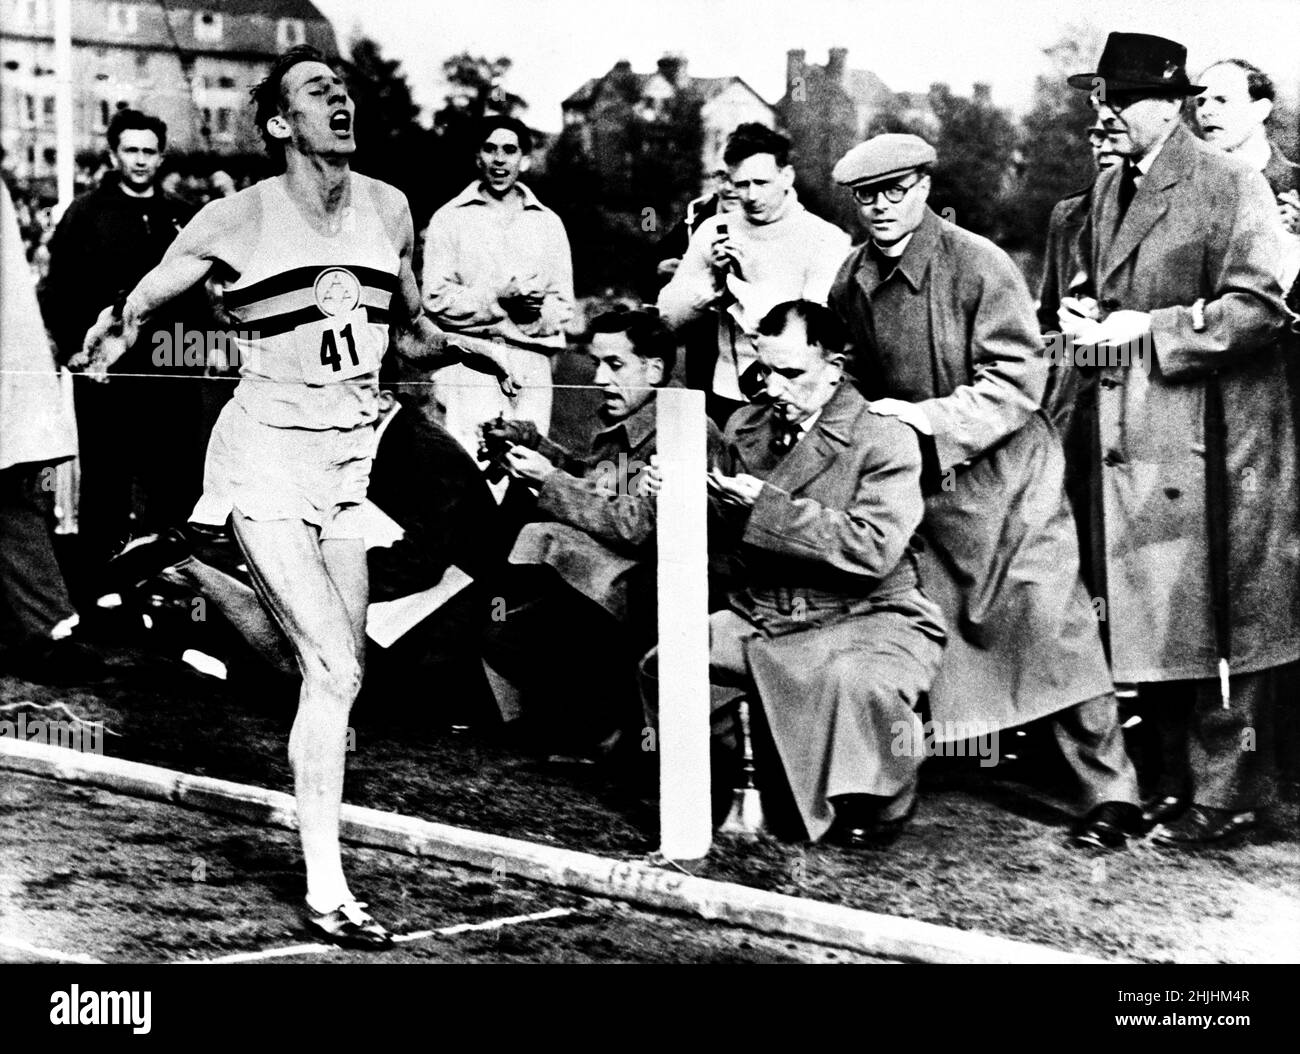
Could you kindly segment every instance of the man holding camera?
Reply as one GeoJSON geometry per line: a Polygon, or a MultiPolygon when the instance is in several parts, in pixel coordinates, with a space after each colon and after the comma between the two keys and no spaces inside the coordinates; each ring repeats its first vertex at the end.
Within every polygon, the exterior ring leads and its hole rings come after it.
{"type": "Polygon", "coordinates": [[[721,426],[731,414],[748,402],[747,392],[757,391],[755,342],[758,322],[777,303],[801,299],[824,304],[837,268],[850,248],[848,236],[840,229],[808,212],[798,201],[788,139],[758,122],[739,125],[729,138],[723,157],[731,186],[740,199],[740,210],[707,218],[695,232],[677,270],[658,297],[658,309],[674,330],[709,312],[717,312],[717,355],[706,402],[708,415],[721,426]]]}

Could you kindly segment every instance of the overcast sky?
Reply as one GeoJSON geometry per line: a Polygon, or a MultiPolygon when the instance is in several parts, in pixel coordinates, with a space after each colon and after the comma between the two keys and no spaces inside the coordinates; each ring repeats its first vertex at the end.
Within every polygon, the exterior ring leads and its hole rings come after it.
{"type": "Polygon", "coordinates": [[[355,30],[375,38],[387,57],[400,59],[421,105],[435,109],[444,94],[439,72],[442,59],[460,51],[511,58],[515,64],[506,85],[529,102],[528,122],[547,131],[561,127],[560,101],[590,77],[602,74],[621,57],[648,72],[665,50],[685,53],[693,75],[738,74],[771,103],[784,92],[785,52],[804,47],[810,62],[824,63],[829,46],[848,47],[850,67],[874,70],[895,91],[924,91],[933,81],[945,81],[964,93],[976,79],[991,83],[995,102],[1021,111],[1028,103],[1035,74],[1047,68],[1041,49],[1059,39],[1070,25],[1085,19],[1101,28],[1156,33],[1186,44],[1192,74],[1216,58],[1239,55],[1270,71],[1283,95],[1294,100],[1300,83],[1300,5],[1294,0],[1093,0],[1081,4],[1052,0],[662,0],[643,0],[630,4],[578,0],[314,0],[333,23],[344,49],[355,30]]]}

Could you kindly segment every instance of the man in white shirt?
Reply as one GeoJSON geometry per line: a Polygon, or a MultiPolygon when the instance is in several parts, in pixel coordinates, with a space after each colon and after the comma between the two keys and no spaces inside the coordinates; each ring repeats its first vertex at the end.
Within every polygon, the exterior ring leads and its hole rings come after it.
{"type": "Polygon", "coordinates": [[[758,322],[778,303],[805,300],[824,305],[839,265],[850,250],[849,238],[842,230],[810,213],[801,205],[794,190],[795,171],[789,162],[790,142],[786,137],[758,123],[741,124],[730,136],[723,157],[731,184],[742,203],[739,211],[706,219],[695,232],[674,276],[659,294],[658,309],[674,330],[712,310],[718,314],[717,359],[708,396],[708,413],[720,425],[745,402],[746,374],[757,367],[756,339],[758,322]]]}
{"type": "Polygon", "coordinates": [[[484,385],[482,375],[455,365],[438,374],[436,391],[445,413],[444,426],[471,454],[477,456],[480,424],[499,415],[533,421],[544,435],[549,429],[552,406],[551,357],[565,346],[564,326],[573,316],[574,295],[570,247],[562,222],[518,179],[530,167],[531,133],[519,120],[495,115],[482,122],[476,159],[480,177],[433,215],[425,234],[422,286],[424,307],[438,325],[447,331],[491,338],[506,345],[510,368],[524,388],[514,400],[506,399],[495,384],[484,385]]]}

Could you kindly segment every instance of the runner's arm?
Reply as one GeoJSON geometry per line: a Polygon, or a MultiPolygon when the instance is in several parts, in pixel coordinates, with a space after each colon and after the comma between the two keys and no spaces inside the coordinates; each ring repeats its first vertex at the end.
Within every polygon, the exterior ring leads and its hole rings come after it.
{"type": "Polygon", "coordinates": [[[408,206],[400,192],[394,192],[395,203],[390,202],[390,223],[399,251],[400,260],[397,291],[393,307],[393,320],[397,350],[401,355],[422,368],[435,370],[459,363],[497,378],[504,394],[513,398],[519,389],[505,362],[502,347],[488,340],[444,332],[425,315],[412,264],[414,229],[408,206]]]}
{"type": "Polygon", "coordinates": [[[84,337],[80,351],[70,359],[68,365],[73,370],[84,369],[96,377],[103,377],[106,371],[136,340],[140,328],[155,311],[206,278],[217,255],[217,248],[235,224],[233,203],[224,199],[203,209],[179,233],[156,266],[143,277],[120,305],[106,306],[84,337]]]}

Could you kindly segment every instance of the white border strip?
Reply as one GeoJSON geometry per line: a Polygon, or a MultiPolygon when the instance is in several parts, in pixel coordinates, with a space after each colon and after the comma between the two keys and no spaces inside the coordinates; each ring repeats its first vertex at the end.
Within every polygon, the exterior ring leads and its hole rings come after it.
{"type": "Polygon", "coordinates": [[[55,950],[38,947],[18,938],[0,936],[0,947],[12,949],[53,961],[89,965],[104,965],[102,961],[89,956],[78,953],[67,953],[55,950]]]}
{"type": "MultiPolygon", "coordinates": [[[[1100,963],[1104,960],[1029,943],[701,878],[631,860],[618,860],[445,825],[345,803],[342,809],[342,835],[351,843],[429,857],[638,904],[888,958],[925,962],[968,963],[1100,963]]],[[[233,815],[253,823],[296,829],[295,802],[288,794],[139,763],[0,736],[0,768],[100,786],[113,791],[233,815]]]]}

